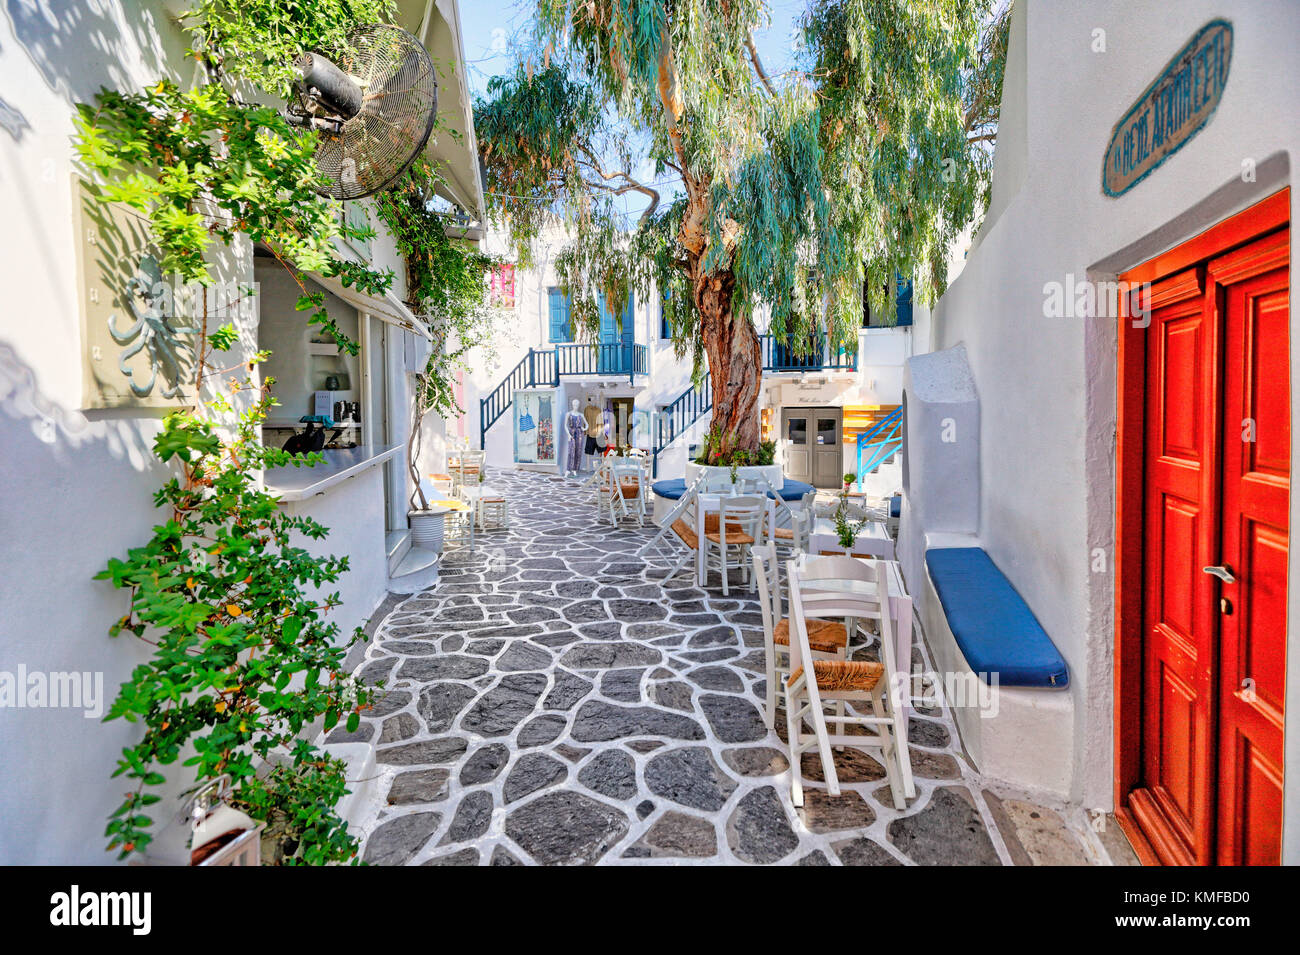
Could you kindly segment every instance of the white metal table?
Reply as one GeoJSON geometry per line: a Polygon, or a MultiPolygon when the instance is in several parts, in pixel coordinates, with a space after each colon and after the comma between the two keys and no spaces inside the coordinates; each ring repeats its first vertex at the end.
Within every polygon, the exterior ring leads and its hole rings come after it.
{"type": "MultiPolygon", "coordinates": [[[[868,523],[857,535],[852,551],[853,557],[870,557],[883,558],[891,561],[895,560],[895,544],[883,523],[874,521],[868,523]]],[[[825,551],[843,554],[844,550],[839,541],[834,522],[826,518],[817,518],[810,533],[809,552],[815,555],[825,551]]]]}

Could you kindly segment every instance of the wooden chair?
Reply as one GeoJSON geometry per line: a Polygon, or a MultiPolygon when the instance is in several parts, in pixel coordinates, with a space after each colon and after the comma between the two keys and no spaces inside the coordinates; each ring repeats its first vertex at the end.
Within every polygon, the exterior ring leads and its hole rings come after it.
{"type": "Polygon", "coordinates": [[[614,513],[616,509],[624,516],[628,516],[635,511],[639,526],[644,526],[646,514],[644,470],[639,462],[615,463],[610,468],[610,486],[609,503],[611,523],[618,523],[614,513]]]}
{"type": "Polygon", "coordinates": [[[694,512],[698,496],[707,483],[702,474],[685,491],[665,517],[659,531],[637,551],[637,557],[644,558],[654,551],[663,551],[670,548],[669,556],[673,564],[665,580],[672,578],[686,565],[694,559],[699,545],[694,512]]]}
{"type": "Polygon", "coordinates": [[[773,542],[786,558],[807,552],[809,536],[813,523],[813,500],[816,494],[815,490],[805,493],[801,500],[801,509],[797,510],[791,507],[764,477],[760,477],[756,480],[761,483],[762,490],[774,498],[777,515],[777,524],[772,533],[773,542]]]}
{"type": "Polygon", "coordinates": [[[767,514],[767,499],[763,497],[721,495],[719,501],[716,527],[710,527],[708,519],[711,515],[706,515],[704,539],[699,543],[704,549],[705,570],[716,569],[721,573],[723,593],[729,595],[729,571],[738,568],[754,590],[755,583],[750,573],[749,547],[762,542],[763,528],[767,514]]]}
{"type": "Polygon", "coordinates": [[[817,748],[830,796],[841,794],[831,747],[848,746],[875,752],[884,767],[896,809],[905,809],[906,797],[914,792],[907,741],[896,697],[903,690],[894,656],[893,622],[889,610],[887,571],[883,562],[877,562],[874,572],[864,563],[844,556],[806,560],[802,571],[795,560],[787,562],[791,626],[790,673],[786,681],[786,717],[792,777],[792,799],[795,806],[803,805],[801,758],[803,751],[817,748]],[[881,630],[881,662],[816,659],[810,642],[811,621],[846,617],[878,620],[881,630]],[[830,714],[825,712],[826,702],[848,702],[852,711],[830,714]],[[863,728],[861,736],[846,733],[850,725],[863,728]],[[858,708],[869,704],[871,716],[862,715],[858,708]],[[838,725],[839,733],[830,733],[827,723],[838,725]],[[811,726],[811,736],[803,735],[804,725],[811,726]],[[849,582],[854,589],[844,589],[842,582],[849,582]]]}
{"type": "MultiPolygon", "coordinates": [[[[764,716],[768,729],[774,728],[778,687],[789,673],[790,619],[783,613],[779,563],[775,543],[770,542],[750,548],[754,574],[757,584],[765,638],[766,701],[764,716]]],[[[848,630],[845,624],[828,620],[809,620],[809,646],[815,659],[847,659],[848,630]]]]}

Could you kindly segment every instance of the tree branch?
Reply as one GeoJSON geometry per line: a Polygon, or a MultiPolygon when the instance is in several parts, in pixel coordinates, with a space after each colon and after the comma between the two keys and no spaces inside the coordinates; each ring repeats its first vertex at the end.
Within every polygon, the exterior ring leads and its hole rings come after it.
{"type": "Polygon", "coordinates": [[[777,92],[771,80],[763,67],[754,43],[752,31],[747,36],[746,47],[756,73],[771,96],[777,96],[777,92]]]}

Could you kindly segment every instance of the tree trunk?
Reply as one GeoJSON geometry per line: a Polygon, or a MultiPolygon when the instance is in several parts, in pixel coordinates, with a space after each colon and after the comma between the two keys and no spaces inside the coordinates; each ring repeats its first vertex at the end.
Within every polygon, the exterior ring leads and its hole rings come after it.
{"type": "Polygon", "coordinates": [[[761,342],[749,317],[734,315],[730,304],[735,279],[729,270],[705,275],[698,260],[693,269],[695,302],[700,315],[700,331],[709,366],[712,385],[712,422],[724,437],[729,437],[736,449],[754,450],[758,448],[760,435],[757,410],[762,368],[761,342]]]}

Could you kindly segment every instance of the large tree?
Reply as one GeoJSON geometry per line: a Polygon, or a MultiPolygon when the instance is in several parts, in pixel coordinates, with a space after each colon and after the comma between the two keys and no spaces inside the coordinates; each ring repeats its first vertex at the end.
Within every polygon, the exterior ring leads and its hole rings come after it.
{"type": "Polygon", "coordinates": [[[507,227],[522,258],[545,227],[561,220],[574,237],[556,261],[576,325],[594,335],[601,297],[620,316],[630,293],[661,289],[679,353],[693,352],[698,374],[706,360],[712,383],[714,423],[743,450],[757,447],[761,349],[753,318],[760,305],[770,309],[769,331],[800,349],[825,334],[835,346],[855,349],[865,287],[875,309],[893,309],[885,290],[897,274],[916,276],[922,301],[942,293],[950,244],[977,212],[986,191],[1006,37],[1005,12],[981,35],[990,0],[811,0],[799,23],[795,68],[776,77],[763,68],[753,36],[770,22],[765,0],[537,0],[535,41],[512,76],[493,78],[474,115],[489,181],[489,208],[507,227]],[[644,210],[629,220],[618,199],[631,193],[646,197],[644,210]]]}

